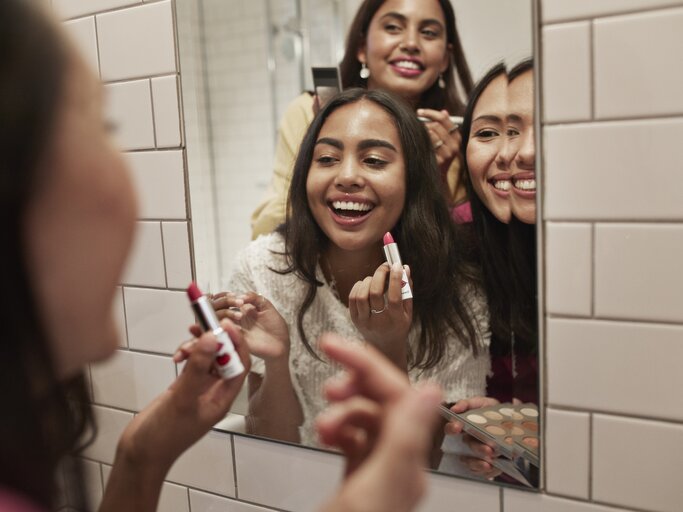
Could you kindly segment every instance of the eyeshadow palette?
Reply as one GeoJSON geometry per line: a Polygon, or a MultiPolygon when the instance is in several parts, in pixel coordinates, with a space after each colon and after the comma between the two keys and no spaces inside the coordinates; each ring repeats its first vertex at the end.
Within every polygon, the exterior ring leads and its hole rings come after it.
{"type": "Polygon", "coordinates": [[[459,414],[448,411],[450,418],[460,421],[463,425],[463,431],[471,435],[483,443],[493,448],[496,453],[513,460],[522,458],[538,468],[539,464],[539,414],[538,407],[531,403],[517,404],[504,403],[496,405],[472,410],[459,414]]]}

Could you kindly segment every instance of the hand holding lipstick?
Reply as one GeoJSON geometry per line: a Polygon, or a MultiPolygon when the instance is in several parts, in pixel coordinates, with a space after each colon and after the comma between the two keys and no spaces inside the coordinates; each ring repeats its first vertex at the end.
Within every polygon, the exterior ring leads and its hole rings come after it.
{"type": "MultiPolygon", "coordinates": [[[[386,262],[378,267],[373,276],[369,276],[354,285],[349,295],[349,308],[351,319],[363,336],[365,340],[376,347],[402,369],[406,366],[406,342],[412,322],[413,305],[412,298],[403,300],[402,295],[404,269],[397,262],[391,267],[386,262]]],[[[407,273],[410,286],[412,287],[408,268],[407,273]]]]}

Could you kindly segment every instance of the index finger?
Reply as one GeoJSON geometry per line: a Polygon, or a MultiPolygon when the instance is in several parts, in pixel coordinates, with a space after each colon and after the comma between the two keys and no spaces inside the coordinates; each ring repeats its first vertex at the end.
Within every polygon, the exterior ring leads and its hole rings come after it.
{"type": "Polygon", "coordinates": [[[360,346],[346,342],[340,337],[329,333],[322,336],[320,342],[320,347],[329,358],[339,363],[351,372],[351,379],[345,387],[334,389],[329,387],[327,391],[334,395],[334,399],[341,400],[357,394],[382,402],[393,400],[411,388],[407,376],[403,373],[378,351],[373,346],[360,346]]]}

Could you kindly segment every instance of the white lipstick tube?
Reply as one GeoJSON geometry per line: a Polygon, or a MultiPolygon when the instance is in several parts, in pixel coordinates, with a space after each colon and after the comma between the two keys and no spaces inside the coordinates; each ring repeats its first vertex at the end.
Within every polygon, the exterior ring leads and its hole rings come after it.
{"type": "Polygon", "coordinates": [[[413,296],[409,283],[409,281],[401,260],[397,244],[394,242],[383,246],[385,257],[390,266],[397,262],[402,267],[401,296],[402,300],[411,299],[413,296]]]}
{"type": "Polygon", "coordinates": [[[219,347],[216,353],[215,362],[216,367],[219,374],[223,379],[229,379],[238,376],[244,372],[244,367],[230,337],[222,328],[213,308],[206,296],[203,295],[191,303],[201,326],[204,331],[211,331],[216,337],[219,343],[219,347]]]}

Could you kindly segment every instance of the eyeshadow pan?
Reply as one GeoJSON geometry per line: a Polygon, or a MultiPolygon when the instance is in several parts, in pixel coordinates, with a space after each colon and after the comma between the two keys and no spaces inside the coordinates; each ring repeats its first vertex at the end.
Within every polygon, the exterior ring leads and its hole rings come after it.
{"type": "Polygon", "coordinates": [[[522,441],[524,444],[533,448],[538,448],[539,444],[539,442],[538,438],[534,437],[525,437],[522,441]]]}
{"type": "Polygon", "coordinates": [[[477,414],[471,414],[467,416],[467,419],[472,422],[478,424],[483,424],[487,423],[487,421],[484,417],[477,414]]]}
{"type": "Polygon", "coordinates": [[[505,430],[498,426],[492,425],[490,425],[486,427],[486,431],[490,433],[491,434],[498,436],[502,436],[506,434],[505,430]]]}
{"type": "Polygon", "coordinates": [[[510,417],[513,415],[513,409],[508,407],[504,407],[506,408],[501,408],[500,407],[499,412],[505,416],[510,417]]]}
{"type": "Polygon", "coordinates": [[[486,411],[483,415],[490,419],[499,421],[503,419],[503,416],[497,412],[493,411],[486,411]]]}
{"type": "Polygon", "coordinates": [[[514,426],[511,430],[510,434],[518,436],[520,435],[524,435],[524,430],[518,426],[514,426]]]}
{"type": "Polygon", "coordinates": [[[527,430],[534,432],[538,432],[538,423],[530,421],[526,421],[521,425],[527,430]]]}
{"type": "Polygon", "coordinates": [[[518,412],[516,411],[512,411],[512,416],[513,420],[523,420],[524,418],[524,416],[518,412]]]}
{"type": "Polygon", "coordinates": [[[534,418],[539,416],[539,414],[537,410],[533,408],[527,407],[528,408],[523,408],[521,409],[521,413],[525,415],[530,417],[534,417],[534,418]]]}

